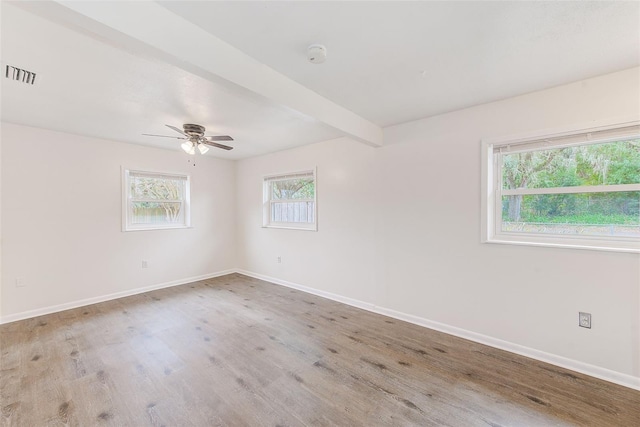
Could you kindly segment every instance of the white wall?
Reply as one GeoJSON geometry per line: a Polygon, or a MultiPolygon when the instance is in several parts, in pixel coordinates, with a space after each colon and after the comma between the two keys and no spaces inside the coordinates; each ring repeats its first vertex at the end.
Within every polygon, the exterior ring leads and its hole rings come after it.
{"type": "Polygon", "coordinates": [[[116,293],[125,293],[139,288],[211,274],[235,267],[235,162],[199,156],[195,168],[187,163],[187,156],[178,150],[172,151],[115,142],[4,123],[1,130],[2,152],[2,317],[6,319],[21,313],[116,293]],[[186,173],[191,175],[192,229],[121,232],[121,165],[134,169],[186,173]],[[23,277],[27,286],[18,288],[15,284],[16,277],[23,277]],[[149,261],[149,269],[141,269],[142,259],[149,261]]]}
{"type": "Polygon", "coordinates": [[[638,254],[484,244],[480,243],[480,139],[631,116],[640,117],[640,69],[638,68],[385,129],[385,146],[376,150],[348,140],[336,140],[237,162],[239,267],[248,271],[370,303],[382,307],[492,337],[530,349],[640,378],[640,258],[638,254]],[[318,232],[261,229],[261,175],[318,167],[318,232]],[[593,314],[593,330],[577,327],[578,310],[593,314]],[[277,255],[283,255],[283,264],[274,262],[277,255]]]}
{"type": "Polygon", "coordinates": [[[362,144],[344,138],[238,162],[237,194],[239,266],[245,269],[303,284],[353,298],[381,299],[381,290],[375,287],[375,239],[371,231],[376,223],[372,211],[375,207],[374,187],[368,181],[376,174],[374,161],[375,150],[362,144]],[[317,167],[318,231],[262,228],[262,176],[276,173],[307,170],[317,167]],[[283,261],[280,265],[275,261],[279,255],[283,261]]]}

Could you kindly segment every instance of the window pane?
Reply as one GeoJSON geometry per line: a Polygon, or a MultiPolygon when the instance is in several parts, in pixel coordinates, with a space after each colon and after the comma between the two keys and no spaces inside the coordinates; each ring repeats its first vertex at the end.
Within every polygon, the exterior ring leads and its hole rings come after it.
{"type": "Polygon", "coordinates": [[[292,199],[313,199],[315,194],[315,183],[313,177],[309,177],[309,178],[295,179],[280,181],[271,181],[271,195],[273,200],[292,199]]]}
{"type": "Polygon", "coordinates": [[[522,195],[502,196],[502,232],[517,232],[551,234],[595,236],[634,237],[640,237],[640,191],[626,192],[559,194],[531,195],[522,195]]]}
{"type": "Polygon", "coordinates": [[[178,202],[131,202],[131,224],[185,224],[184,211],[182,208],[182,203],[178,202]]]}
{"type": "Polygon", "coordinates": [[[130,190],[132,198],[145,198],[163,200],[182,200],[184,196],[184,188],[185,181],[178,179],[136,176],[132,176],[130,179],[130,190]]]}
{"type": "Polygon", "coordinates": [[[510,154],[503,154],[503,173],[502,180],[504,189],[561,187],[624,184],[631,184],[640,183],[640,138],[622,141],[510,154]]]}
{"type": "Polygon", "coordinates": [[[314,202],[273,202],[271,205],[271,218],[272,222],[283,223],[287,222],[292,223],[314,223],[314,202]]]}

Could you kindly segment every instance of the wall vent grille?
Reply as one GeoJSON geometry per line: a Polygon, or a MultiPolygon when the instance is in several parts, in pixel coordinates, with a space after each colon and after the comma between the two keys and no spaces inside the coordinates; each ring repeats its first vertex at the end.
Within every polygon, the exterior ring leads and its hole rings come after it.
{"type": "Polygon", "coordinates": [[[27,70],[12,66],[6,64],[5,77],[15,81],[17,81],[34,85],[36,77],[36,73],[27,70]]]}

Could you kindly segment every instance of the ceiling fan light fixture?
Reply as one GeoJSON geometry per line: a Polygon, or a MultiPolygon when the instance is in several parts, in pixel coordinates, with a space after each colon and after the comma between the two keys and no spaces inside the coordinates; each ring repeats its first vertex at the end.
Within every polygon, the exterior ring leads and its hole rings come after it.
{"type": "Polygon", "coordinates": [[[188,154],[193,155],[195,154],[195,148],[194,144],[190,141],[186,141],[181,144],[181,148],[188,154]]]}
{"type": "Polygon", "coordinates": [[[209,147],[208,147],[204,144],[200,143],[199,145],[198,143],[198,149],[200,153],[200,154],[204,154],[209,151],[209,147]]]}

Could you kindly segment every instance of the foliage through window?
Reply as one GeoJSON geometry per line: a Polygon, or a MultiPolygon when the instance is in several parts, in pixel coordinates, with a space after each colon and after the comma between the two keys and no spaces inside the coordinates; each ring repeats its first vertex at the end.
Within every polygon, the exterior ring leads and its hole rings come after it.
{"type": "Polygon", "coordinates": [[[125,195],[124,208],[124,231],[133,230],[189,227],[190,223],[189,212],[189,177],[185,175],[180,175],[124,170],[124,191],[125,195]]]}
{"type": "Polygon", "coordinates": [[[263,203],[264,207],[263,226],[270,227],[295,228],[316,230],[316,184],[315,171],[307,171],[303,172],[264,177],[263,188],[263,203]]]}
{"type": "Polygon", "coordinates": [[[488,148],[493,161],[489,195],[493,197],[493,204],[489,203],[489,239],[523,242],[565,244],[620,249],[634,249],[640,247],[640,127],[636,125],[571,134],[542,139],[495,144],[488,148]]]}

